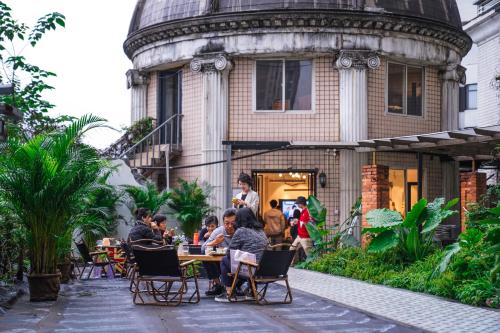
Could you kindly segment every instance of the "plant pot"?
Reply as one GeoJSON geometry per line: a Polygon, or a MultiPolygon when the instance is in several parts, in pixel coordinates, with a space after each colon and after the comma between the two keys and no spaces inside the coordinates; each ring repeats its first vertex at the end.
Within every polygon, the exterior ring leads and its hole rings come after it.
{"type": "Polygon", "coordinates": [[[60,282],[63,284],[67,284],[70,280],[71,278],[72,266],[71,262],[67,261],[69,262],[59,263],[57,266],[58,270],[59,270],[61,275],[60,282]]]}
{"type": "Polygon", "coordinates": [[[53,301],[57,300],[59,289],[60,291],[60,274],[59,273],[55,274],[30,274],[28,277],[30,296],[30,301],[33,302],[49,301],[53,301]]]}

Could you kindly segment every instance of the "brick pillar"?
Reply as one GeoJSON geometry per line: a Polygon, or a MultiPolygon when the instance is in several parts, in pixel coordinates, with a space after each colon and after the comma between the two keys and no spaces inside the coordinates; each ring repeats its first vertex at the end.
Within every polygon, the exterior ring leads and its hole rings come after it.
{"type": "MultiPolygon", "coordinates": [[[[381,208],[389,208],[389,167],[382,165],[365,165],[362,169],[362,227],[368,226],[366,215],[370,210],[381,208]]],[[[362,237],[362,246],[366,246],[366,241],[365,237],[362,237]]]]}
{"type": "Polygon", "coordinates": [[[460,174],[460,206],[461,228],[462,233],[466,228],[466,222],[465,211],[467,204],[477,202],[479,201],[481,196],[486,193],[486,174],[477,172],[466,172],[460,174]]]}

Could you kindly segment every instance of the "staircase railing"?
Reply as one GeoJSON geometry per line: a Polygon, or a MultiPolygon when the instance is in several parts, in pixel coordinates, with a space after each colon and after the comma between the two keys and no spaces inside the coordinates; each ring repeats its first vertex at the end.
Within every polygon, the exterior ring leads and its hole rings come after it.
{"type": "Polygon", "coordinates": [[[120,155],[120,158],[125,158],[129,159],[130,167],[135,168],[143,168],[154,167],[154,162],[156,159],[165,158],[167,166],[170,153],[180,150],[182,141],[181,124],[183,116],[182,114],[176,114],[168,119],[139,141],[120,155]]]}

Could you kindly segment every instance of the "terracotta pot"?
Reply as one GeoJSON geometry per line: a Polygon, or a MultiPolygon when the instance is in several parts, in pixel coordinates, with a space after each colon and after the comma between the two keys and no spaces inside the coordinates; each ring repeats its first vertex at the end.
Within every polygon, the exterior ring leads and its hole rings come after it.
{"type": "Polygon", "coordinates": [[[60,271],[61,277],[60,281],[63,285],[64,284],[68,283],[71,278],[72,266],[71,262],[67,261],[69,262],[59,263],[57,266],[58,270],[60,271]]]}
{"type": "Polygon", "coordinates": [[[28,277],[30,296],[30,301],[33,302],[49,301],[53,301],[57,300],[59,289],[60,291],[60,273],[55,274],[30,274],[28,277]]]}

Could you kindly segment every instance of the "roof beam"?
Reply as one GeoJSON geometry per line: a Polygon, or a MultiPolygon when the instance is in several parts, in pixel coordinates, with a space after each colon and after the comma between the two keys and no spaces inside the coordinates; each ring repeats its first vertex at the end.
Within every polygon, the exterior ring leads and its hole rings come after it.
{"type": "Polygon", "coordinates": [[[496,130],[492,128],[491,129],[487,128],[474,128],[474,132],[479,135],[489,136],[494,137],[498,135],[500,135],[500,131],[496,130]]]}
{"type": "Polygon", "coordinates": [[[459,131],[454,131],[452,132],[448,132],[448,134],[451,138],[460,139],[466,140],[470,138],[478,136],[476,134],[472,134],[464,131],[457,132],[459,131]]]}

